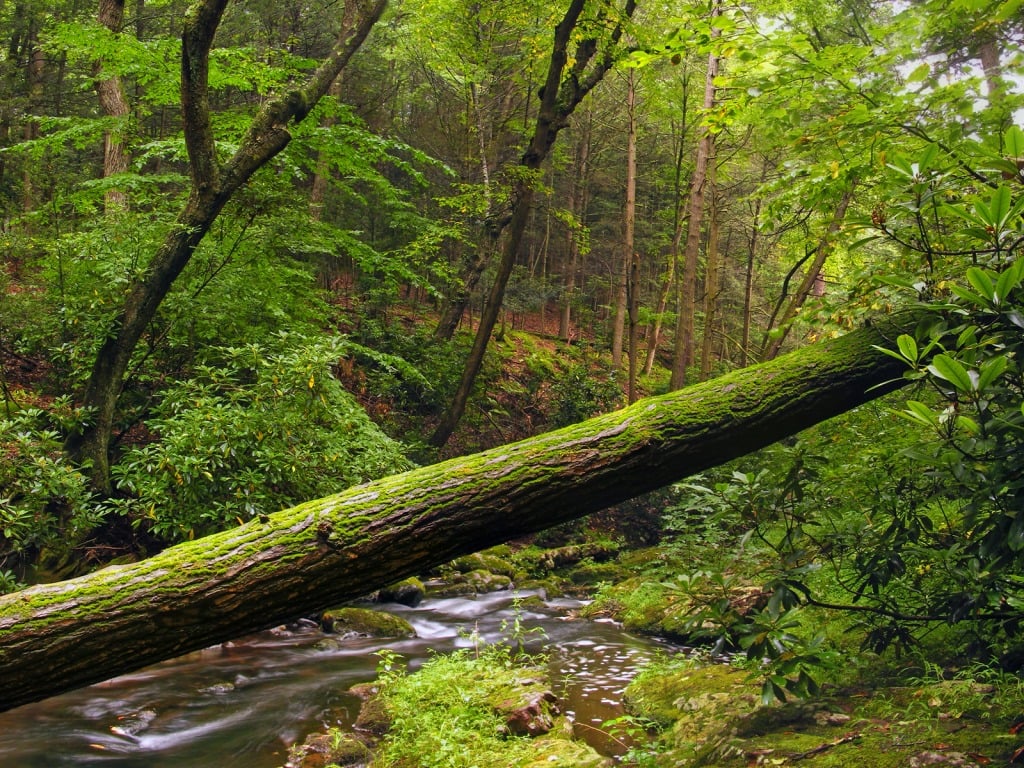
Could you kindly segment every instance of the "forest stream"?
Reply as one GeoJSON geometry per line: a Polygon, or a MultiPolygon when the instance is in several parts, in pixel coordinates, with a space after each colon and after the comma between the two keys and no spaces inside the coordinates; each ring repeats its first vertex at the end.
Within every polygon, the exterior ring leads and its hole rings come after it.
{"type": "Polygon", "coordinates": [[[386,648],[400,655],[413,671],[433,653],[498,641],[517,616],[526,631],[530,646],[549,649],[556,691],[575,725],[578,736],[604,752],[598,725],[621,714],[621,693],[638,669],[662,648],[656,641],[632,636],[614,624],[572,618],[580,603],[572,599],[531,600],[526,610],[513,602],[538,593],[505,591],[469,597],[426,599],[415,609],[391,603],[383,608],[409,621],[418,633],[414,639],[387,640],[326,635],[311,622],[270,630],[200,651],[86,688],[0,714],[0,766],[22,768],[98,765],[122,768],[275,768],[286,763],[288,746],[329,724],[352,725],[361,701],[347,690],[353,685],[374,680],[379,651],[386,648]]]}

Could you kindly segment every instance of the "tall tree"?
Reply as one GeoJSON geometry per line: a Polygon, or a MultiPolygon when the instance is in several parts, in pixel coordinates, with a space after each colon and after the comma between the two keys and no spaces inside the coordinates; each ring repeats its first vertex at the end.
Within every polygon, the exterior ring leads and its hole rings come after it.
{"type": "Polygon", "coordinates": [[[211,117],[209,77],[210,52],[228,0],[199,0],[185,14],[181,58],[181,108],[191,180],[190,195],[173,228],[139,277],[126,289],[125,300],[101,342],[81,401],[91,416],[84,428],[67,436],[66,449],[77,460],[90,462],[92,483],[100,492],[110,492],[110,444],[117,404],[135,349],[160,305],[228,200],[260,169],[285,148],[291,139],[289,123],[303,120],[353,56],[383,12],[387,0],[348,0],[359,11],[359,22],[340,36],[333,50],[305,82],[265,102],[254,117],[237,151],[224,163],[219,160],[211,117]]]}
{"type": "MultiPolygon", "coordinates": [[[[637,155],[637,69],[631,68],[627,75],[627,95],[626,102],[627,124],[626,179],[625,201],[623,215],[623,236],[622,253],[627,301],[628,327],[628,378],[627,392],[629,404],[637,400],[637,381],[639,345],[640,269],[640,257],[635,242],[637,155]]],[[[613,345],[613,367],[618,367],[614,361],[615,350],[613,345]]]]}
{"type": "Polygon", "coordinates": [[[703,302],[704,325],[701,345],[700,368],[700,381],[708,380],[712,367],[714,331],[721,289],[721,257],[719,240],[721,233],[721,199],[717,182],[717,163],[713,147],[712,155],[709,159],[708,185],[709,193],[709,222],[706,253],[705,280],[703,302]]]}
{"type": "Polygon", "coordinates": [[[577,290],[577,275],[586,229],[585,218],[589,198],[590,162],[593,122],[592,104],[576,122],[575,139],[572,150],[571,172],[566,201],[568,215],[571,219],[566,228],[566,252],[559,318],[559,338],[570,341],[571,331],[572,309],[577,290]]]}
{"type": "MultiPolygon", "coordinates": [[[[696,299],[700,247],[704,212],[708,165],[713,152],[715,137],[707,118],[715,104],[719,57],[717,51],[713,49],[708,54],[703,105],[705,118],[701,126],[688,201],[687,235],[681,269],[676,269],[679,275],[676,331],[670,385],[674,390],[686,384],[687,369],[694,359],[696,299]]],[[[717,37],[718,29],[715,25],[715,20],[721,13],[721,3],[715,0],[711,12],[712,35],[717,37]]]]}
{"type": "MultiPolygon", "coordinates": [[[[95,86],[103,113],[113,120],[111,127],[104,132],[104,153],[103,176],[108,177],[125,172],[129,166],[129,155],[124,141],[125,123],[129,113],[129,108],[120,77],[115,74],[107,74],[103,72],[103,61],[97,61],[94,67],[96,75],[95,86]]],[[[100,0],[97,21],[116,35],[121,34],[124,21],[124,0],[100,0]]],[[[105,201],[108,211],[124,208],[127,203],[127,196],[121,189],[111,188],[106,193],[105,201]]]]}
{"type": "Polygon", "coordinates": [[[501,258],[480,319],[472,348],[468,356],[455,395],[428,442],[435,446],[444,446],[461,419],[484,358],[489,341],[501,309],[506,287],[514,266],[527,224],[537,185],[537,172],[546,159],[560,131],[566,126],[575,109],[614,64],[626,21],[630,19],[636,7],[636,0],[627,0],[622,11],[608,18],[608,9],[602,5],[592,21],[598,30],[610,29],[604,38],[586,36],[576,44],[571,66],[569,62],[569,48],[587,5],[586,0],[572,0],[555,30],[548,72],[539,94],[540,102],[532,138],[520,162],[521,169],[512,181],[507,227],[503,233],[501,258]]]}

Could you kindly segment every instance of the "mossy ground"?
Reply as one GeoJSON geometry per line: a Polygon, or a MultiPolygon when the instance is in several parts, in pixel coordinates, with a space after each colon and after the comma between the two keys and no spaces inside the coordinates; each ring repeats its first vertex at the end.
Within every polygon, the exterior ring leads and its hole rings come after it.
{"type": "Polygon", "coordinates": [[[385,660],[386,669],[379,680],[379,702],[389,718],[389,727],[371,765],[375,768],[520,768],[524,766],[557,765],[581,767],[606,765],[606,761],[587,746],[571,739],[569,728],[549,696],[545,670],[518,663],[505,646],[492,646],[478,651],[467,651],[436,657],[411,676],[393,667],[392,660],[385,660]],[[540,718],[546,721],[547,733],[534,739],[509,733],[509,712],[525,702],[538,702],[540,718]]]}
{"type": "Polygon", "coordinates": [[[815,699],[761,706],[758,683],[747,671],[729,665],[675,660],[651,668],[640,675],[627,689],[627,706],[631,714],[653,725],[656,736],[647,748],[635,751],[638,766],[715,766],[786,765],[812,758],[815,768],[894,768],[915,765],[1007,766],[1023,740],[1010,732],[1018,710],[1020,684],[1005,676],[989,684],[966,677],[952,680],[905,680],[903,685],[863,683],[859,686],[826,686],[815,699]]]}

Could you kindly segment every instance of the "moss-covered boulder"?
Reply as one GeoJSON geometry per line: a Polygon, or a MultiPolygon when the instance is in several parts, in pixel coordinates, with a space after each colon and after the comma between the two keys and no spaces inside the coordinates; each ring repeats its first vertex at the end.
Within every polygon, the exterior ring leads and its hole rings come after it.
{"type": "MultiPolygon", "coordinates": [[[[549,768],[553,767],[572,768],[609,768],[614,765],[613,760],[602,756],[586,744],[560,737],[548,736],[533,741],[533,754],[527,761],[516,764],[514,768],[549,768]]],[[[513,768],[510,763],[509,768],[513,768]]]]}
{"type": "Polygon", "coordinates": [[[370,747],[358,738],[332,728],[329,732],[309,735],[301,745],[296,745],[289,750],[289,758],[285,768],[326,768],[330,766],[351,766],[367,764],[372,756],[370,747]]]}
{"type": "Polygon", "coordinates": [[[352,607],[344,607],[324,612],[320,618],[320,623],[325,632],[346,636],[366,636],[382,638],[407,638],[416,636],[415,630],[406,620],[381,611],[352,607]]]}
{"type": "Polygon", "coordinates": [[[413,607],[419,605],[426,593],[426,589],[422,581],[414,576],[379,590],[376,595],[376,601],[383,603],[391,602],[413,607]]]}
{"type": "Polygon", "coordinates": [[[467,573],[480,570],[508,577],[510,580],[522,576],[522,569],[514,562],[510,550],[506,548],[495,548],[459,558],[452,563],[453,568],[458,572],[467,573]]]}

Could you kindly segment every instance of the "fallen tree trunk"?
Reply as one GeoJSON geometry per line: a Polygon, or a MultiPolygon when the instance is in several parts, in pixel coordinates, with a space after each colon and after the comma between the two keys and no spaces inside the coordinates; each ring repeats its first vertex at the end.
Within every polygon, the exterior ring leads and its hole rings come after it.
{"type": "Polygon", "coordinates": [[[176,546],[138,564],[110,567],[73,580],[37,586],[0,598],[0,712],[345,602],[459,556],[599,510],[762,447],[894,389],[901,385],[901,363],[875,350],[874,345],[892,345],[897,334],[914,328],[914,316],[903,316],[668,395],[642,400],[625,409],[527,440],[361,485],[213,536],[176,546]]]}

